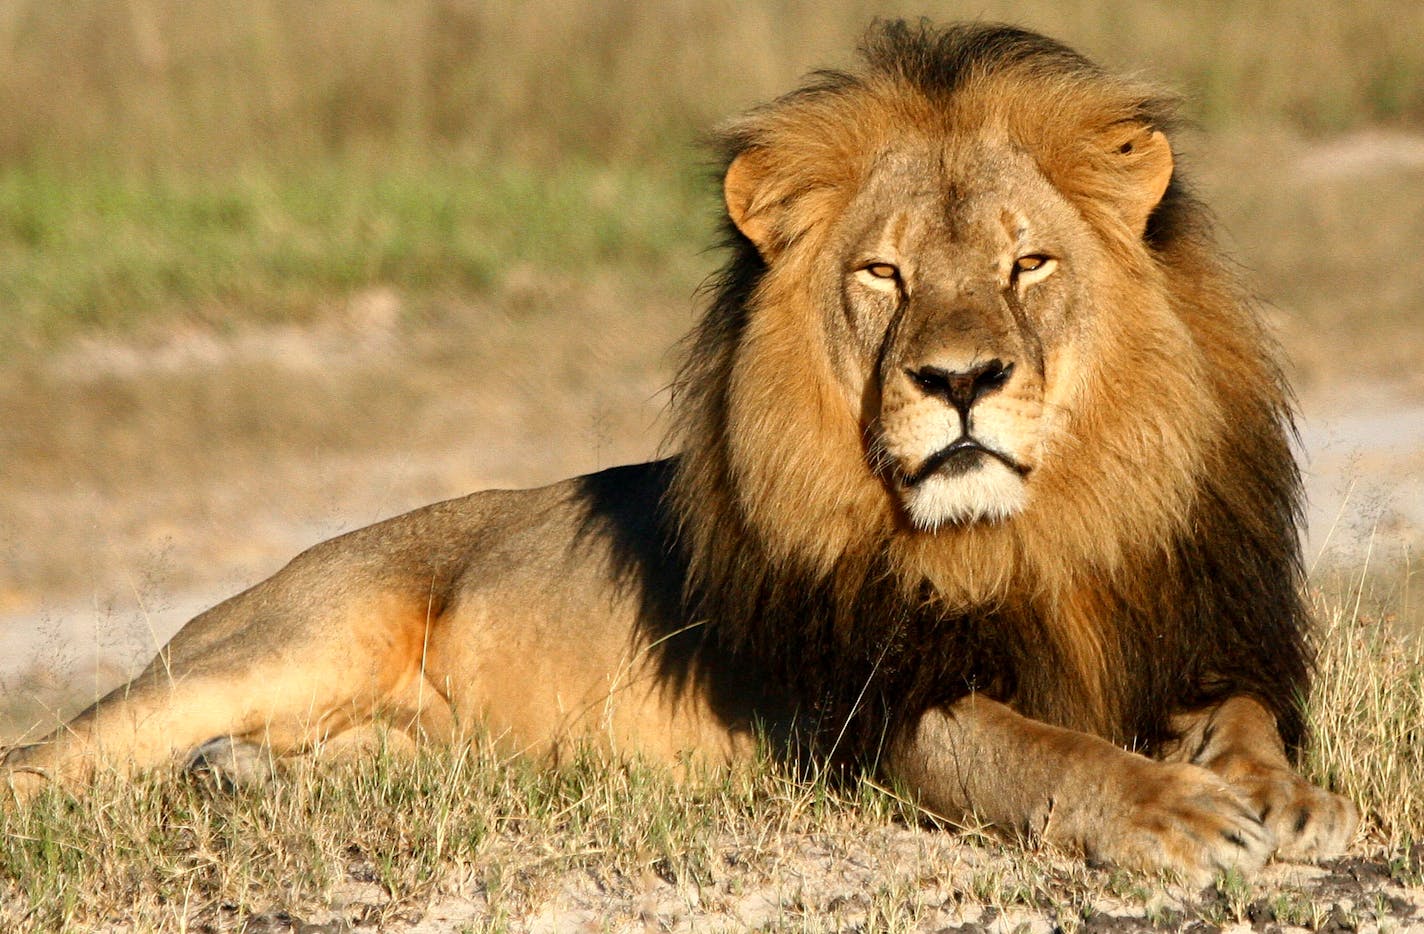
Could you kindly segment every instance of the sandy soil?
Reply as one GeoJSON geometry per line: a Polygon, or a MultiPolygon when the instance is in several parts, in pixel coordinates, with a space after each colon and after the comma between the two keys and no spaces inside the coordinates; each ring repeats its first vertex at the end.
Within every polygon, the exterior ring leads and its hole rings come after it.
{"type": "MultiPolygon", "coordinates": [[[[1248,882],[1193,893],[1120,874],[1092,873],[1070,859],[1039,853],[1026,860],[1020,851],[990,842],[971,845],[945,832],[895,827],[867,833],[770,834],[759,840],[727,834],[717,841],[720,862],[698,878],[678,878],[651,870],[636,878],[584,870],[567,871],[528,889],[491,887],[477,872],[451,876],[435,898],[391,910],[357,865],[330,909],[300,917],[279,910],[248,917],[247,932],[341,932],[372,924],[419,934],[481,929],[484,924],[523,932],[884,931],[1046,934],[1062,932],[1217,931],[1323,932],[1424,930],[1424,894],[1413,877],[1396,877],[1380,861],[1352,856],[1313,866],[1272,864],[1248,882]]],[[[529,863],[529,854],[512,849],[490,857],[514,868],[529,863]]],[[[195,925],[216,931],[229,921],[220,909],[195,925]]]]}
{"type": "Polygon", "coordinates": [[[16,696],[38,694],[43,705],[56,702],[76,683],[90,697],[145,660],[190,615],[272,573],[305,546],[429,502],[489,487],[534,485],[656,453],[673,345],[690,321],[689,300],[646,302],[630,313],[610,284],[590,288],[512,292],[497,307],[436,309],[404,324],[397,297],[367,294],[318,329],[231,335],[171,335],[149,346],[103,343],[81,345],[51,360],[0,370],[0,445],[6,466],[0,482],[0,706],[14,726],[16,696]]]}

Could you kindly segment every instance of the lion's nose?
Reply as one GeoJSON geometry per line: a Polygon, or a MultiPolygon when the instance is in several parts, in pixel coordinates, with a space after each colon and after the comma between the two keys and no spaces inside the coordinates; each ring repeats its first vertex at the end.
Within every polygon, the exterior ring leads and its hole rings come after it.
{"type": "Polygon", "coordinates": [[[996,358],[964,370],[953,371],[932,365],[927,365],[905,371],[910,380],[920,391],[932,397],[940,398],[952,405],[966,419],[971,407],[982,397],[1000,389],[1007,383],[1013,373],[1013,365],[996,358]]]}

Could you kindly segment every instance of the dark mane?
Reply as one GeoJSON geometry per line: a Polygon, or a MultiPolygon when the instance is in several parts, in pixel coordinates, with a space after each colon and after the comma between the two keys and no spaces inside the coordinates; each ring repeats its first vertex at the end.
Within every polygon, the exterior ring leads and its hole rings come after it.
{"type": "MultiPolygon", "coordinates": [[[[767,267],[754,245],[726,223],[727,262],[709,288],[709,306],[690,339],[674,389],[672,445],[680,451],[666,502],[673,546],[686,560],[685,618],[705,622],[706,639],[793,690],[811,743],[822,755],[862,763],[925,710],[977,691],[1014,702],[1021,712],[1047,721],[1102,732],[1121,743],[1150,750],[1171,737],[1169,715],[1241,692],[1259,697],[1275,715],[1289,747],[1303,739],[1301,708],[1310,668],[1298,538],[1300,482],[1289,446],[1289,399],[1254,311],[1219,258],[1204,210],[1175,176],[1145,232],[1177,312],[1201,333],[1241,332],[1241,357],[1221,361],[1247,374],[1241,386],[1219,388],[1232,415],[1203,457],[1183,535],[1139,549],[1129,571],[1092,580],[1096,611],[1106,622],[1107,723],[1092,719],[1082,685],[1069,678],[1071,646],[1031,580],[1009,598],[967,608],[948,606],[929,582],[897,565],[891,546],[896,530],[878,533],[839,556],[831,570],[796,558],[774,557],[741,505],[730,447],[730,378],[767,267]]],[[[1013,27],[973,24],[942,29],[896,21],[876,24],[863,46],[861,70],[813,74],[808,84],[733,127],[721,140],[727,162],[756,141],[757,118],[809,99],[847,95],[887,79],[932,102],[952,99],[969,77],[1004,73],[1093,91],[1110,79],[1092,63],[1057,42],[1013,27]]],[[[1153,126],[1171,126],[1173,103],[1146,92],[1132,100],[1137,116],[1153,126]]]]}
{"type": "Polygon", "coordinates": [[[859,50],[870,71],[896,76],[929,97],[954,94],[965,78],[980,70],[1026,69],[1045,75],[1079,75],[1091,78],[1103,76],[1101,70],[1086,58],[1054,39],[1012,26],[969,23],[937,29],[926,19],[913,24],[901,19],[874,23],[859,50]]]}

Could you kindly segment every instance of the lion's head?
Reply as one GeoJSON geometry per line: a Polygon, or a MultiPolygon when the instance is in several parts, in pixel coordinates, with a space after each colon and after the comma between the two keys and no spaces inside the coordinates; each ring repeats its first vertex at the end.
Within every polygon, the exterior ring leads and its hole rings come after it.
{"type": "Polygon", "coordinates": [[[853,690],[906,713],[976,687],[1011,694],[1047,718],[1148,743],[1162,736],[1166,710],[1199,684],[1244,689],[1245,639],[1273,638],[1281,648],[1258,680],[1291,732],[1290,693],[1304,677],[1295,529],[1298,481],[1288,445],[1286,396],[1256,316],[1219,260],[1200,210],[1173,169],[1170,102],[1141,84],[1111,76],[1058,43],[1017,29],[972,24],[943,31],[893,22],[874,28],[859,71],[818,73],[808,85],[750,114],[727,129],[724,189],[733,252],[676,389],[682,457],[674,489],[698,607],[732,642],[777,659],[818,696],[853,690]]]}

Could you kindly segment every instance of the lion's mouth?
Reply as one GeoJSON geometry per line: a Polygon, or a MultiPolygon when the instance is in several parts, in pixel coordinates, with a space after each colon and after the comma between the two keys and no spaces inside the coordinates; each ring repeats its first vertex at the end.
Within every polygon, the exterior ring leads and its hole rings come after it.
{"type": "Polygon", "coordinates": [[[931,455],[915,470],[902,479],[905,489],[912,489],[933,476],[957,477],[981,469],[987,459],[997,460],[1019,476],[1027,475],[1030,469],[1005,453],[986,446],[971,436],[963,435],[953,442],[931,455]]]}

